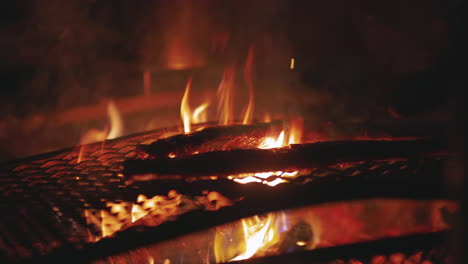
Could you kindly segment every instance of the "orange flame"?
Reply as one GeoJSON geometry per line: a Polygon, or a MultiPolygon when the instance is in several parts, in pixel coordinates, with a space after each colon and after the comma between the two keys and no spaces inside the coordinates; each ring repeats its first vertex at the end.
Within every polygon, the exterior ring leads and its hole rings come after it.
{"type": "Polygon", "coordinates": [[[181,103],[181,109],[180,107],[181,117],[183,122],[184,130],[185,133],[189,133],[191,130],[191,122],[190,117],[191,113],[189,104],[188,99],[190,93],[190,89],[192,84],[192,79],[190,78],[187,82],[184,94],[181,103]]]}
{"type": "Polygon", "coordinates": [[[294,118],[290,120],[289,127],[289,135],[288,144],[298,144],[302,142],[303,126],[303,119],[301,118],[294,118]]]}
{"type": "Polygon", "coordinates": [[[209,105],[209,102],[205,102],[199,106],[193,111],[192,118],[192,122],[195,124],[206,122],[207,122],[207,109],[209,105]]]}
{"type": "Polygon", "coordinates": [[[274,214],[270,213],[266,217],[265,219],[261,219],[257,216],[241,220],[243,228],[245,241],[245,250],[243,253],[232,259],[229,261],[235,261],[248,259],[255,255],[260,249],[266,248],[278,242],[279,240],[279,234],[278,230],[274,226],[274,214]]]}
{"type": "Polygon", "coordinates": [[[113,101],[109,101],[107,109],[110,125],[110,129],[106,139],[113,139],[118,137],[122,135],[123,133],[123,122],[121,118],[121,116],[117,107],[113,101]]]}
{"type": "MultiPolygon", "coordinates": [[[[303,126],[303,120],[298,118],[294,118],[289,122],[289,126],[286,130],[281,131],[277,138],[271,137],[267,137],[259,144],[258,148],[263,149],[279,148],[282,147],[287,146],[290,144],[296,144],[301,143],[302,134],[303,126]],[[286,140],[286,132],[284,131],[288,131],[289,136],[286,140]]],[[[273,187],[281,183],[286,182],[284,178],[293,178],[300,173],[297,171],[288,172],[280,171],[275,171],[271,172],[267,172],[248,174],[237,175],[236,177],[232,176],[228,177],[230,179],[236,182],[243,184],[254,182],[263,182],[266,184],[273,187]],[[269,181],[265,181],[271,177],[277,177],[273,180],[269,181]]]]}
{"type": "Polygon", "coordinates": [[[254,51],[253,47],[250,47],[247,58],[246,64],[244,70],[244,79],[249,91],[249,99],[247,107],[245,111],[243,120],[242,124],[250,124],[252,120],[253,116],[254,106],[254,89],[251,75],[252,73],[252,67],[254,55],[254,51]]]}
{"type": "Polygon", "coordinates": [[[97,129],[93,128],[86,131],[81,138],[80,142],[81,146],[79,151],[78,160],[78,164],[82,160],[86,148],[85,145],[97,142],[104,141],[107,139],[113,139],[123,135],[123,122],[119,111],[117,107],[114,102],[110,100],[107,105],[107,112],[109,123],[109,129],[97,129]]]}
{"type": "Polygon", "coordinates": [[[192,84],[192,79],[190,78],[187,82],[184,94],[181,102],[180,113],[184,128],[184,133],[188,133],[192,131],[191,124],[195,124],[202,123],[207,121],[207,109],[209,105],[208,101],[203,103],[199,106],[192,112],[189,102],[190,92],[192,84]]]}
{"type": "Polygon", "coordinates": [[[228,125],[233,117],[232,100],[232,96],[234,83],[235,73],[234,68],[227,68],[223,74],[223,78],[218,88],[217,94],[219,102],[218,103],[218,107],[219,123],[223,125],[228,125]]]}
{"type": "Polygon", "coordinates": [[[117,107],[114,102],[110,100],[107,106],[107,111],[109,123],[109,129],[91,129],[86,132],[82,137],[80,141],[81,144],[88,144],[101,141],[108,139],[113,139],[122,135],[123,133],[123,122],[119,111],[117,107]]]}

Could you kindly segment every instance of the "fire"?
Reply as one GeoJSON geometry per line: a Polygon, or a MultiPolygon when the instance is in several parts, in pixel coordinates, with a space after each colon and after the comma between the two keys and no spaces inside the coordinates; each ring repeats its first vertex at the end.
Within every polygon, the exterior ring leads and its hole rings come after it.
{"type": "Polygon", "coordinates": [[[159,214],[164,218],[169,216],[174,213],[181,200],[181,195],[174,191],[170,191],[167,197],[163,196],[155,196],[151,198],[147,198],[145,195],[139,194],[135,203],[127,202],[107,202],[106,206],[109,210],[85,210],[84,215],[88,224],[98,226],[101,232],[101,236],[95,237],[91,235],[89,237],[90,241],[94,242],[104,237],[110,236],[114,234],[125,226],[134,223],[142,218],[151,214],[159,214]]]}
{"type": "Polygon", "coordinates": [[[81,145],[78,158],[78,164],[83,158],[83,156],[86,149],[85,144],[89,144],[97,142],[104,141],[107,139],[113,139],[123,135],[123,123],[120,112],[114,102],[110,100],[107,105],[107,112],[109,124],[109,128],[99,129],[94,128],[87,131],[81,138],[80,143],[81,145]]]}
{"type": "Polygon", "coordinates": [[[246,63],[244,70],[244,79],[249,91],[249,99],[248,104],[245,111],[242,124],[249,124],[252,122],[254,107],[254,89],[251,75],[252,73],[252,66],[253,64],[254,50],[252,46],[249,50],[246,63]]]}
{"type": "MultiPolygon", "coordinates": [[[[288,129],[281,131],[277,138],[269,137],[264,138],[262,143],[257,148],[263,149],[267,149],[278,148],[287,146],[291,144],[296,144],[301,143],[303,124],[303,120],[298,118],[290,120],[288,129]],[[286,130],[289,135],[288,139],[286,141],[286,130]]],[[[254,182],[263,182],[266,184],[273,187],[281,183],[285,182],[285,178],[293,178],[300,172],[296,171],[291,172],[277,171],[272,172],[266,172],[250,174],[233,176],[227,177],[231,179],[236,182],[243,184],[254,182]],[[277,177],[273,180],[269,181],[265,181],[271,177],[277,177]]]]}
{"type": "Polygon", "coordinates": [[[284,139],[285,131],[283,130],[276,139],[272,137],[268,137],[264,139],[264,141],[257,147],[261,149],[265,149],[278,148],[284,146],[284,139]]]}
{"type": "Polygon", "coordinates": [[[196,108],[193,112],[192,118],[192,122],[195,124],[206,122],[207,122],[207,109],[209,105],[209,102],[205,102],[196,108]]]}
{"type": "Polygon", "coordinates": [[[208,121],[207,120],[207,109],[209,105],[208,101],[203,103],[199,106],[192,112],[190,107],[189,100],[190,92],[192,84],[192,79],[190,78],[187,82],[184,94],[181,103],[180,111],[183,124],[184,128],[184,133],[188,133],[192,131],[191,128],[191,124],[196,124],[208,121]]]}
{"type": "Polygon", "coordinates": [[[292,118],[289,124],[289,135],[288,144],[299,144],[302,142],[303,126],[303,119],[301,118],[292,118]]]}
{"type": "Polygon", "coordinates": [[[233,88],[234,84],[235,72],[233,68],[227,68],[223,74],[223,78],[221,82],[218,87],[217,93],[218,99],[218,118],[220,125],[228,125],[231,123],[233,116],[232,102],[233,96],[232,98],[233,88]]]}
{"type": "Polygon", "coordinates": [[[111,99],[107,105],[107,111],[109,123],[109,129],[91,129],[86,132],[82,137],[80,141],[81,144],[88,144],[96,142],[103,141],[107,139],[113,139],[122,135],[123,133],[123,122],[119,111],[117,107],[111,99]]]}
{"type": "Polygon", "coordinates": [[[245,243],[245,250],[243,253],[232,259],[229,261],[235,261],[248,259],[255,255],[257,252],[263,248],[266,248],[278,242],[279,240],[279,235],[274,225],[274,214],[269,213],[264,220],[260,218],[261,217],[256,216],[252,218],[242,219],[242,224],[244,233],[245,243]]]}
{"type": "Polygon", "coordinates": [[[192,83],[192,79],[190,78],[187,82],[184,94],[181,102],[181,106],[180,110],[184,128],[184,132],[187,133],[191,132],[191,122],[190,117],[191,113],[188,100],[192,83]]]}
{"type": "MultiPolygon", "coordinates": [[[[235,123],[236,118],[234,115],[234,96],[235,78],[236,72],[234,66],[229,66],[224,70],[222,79],[218,86],[216,94],[217,108],[217,122],[221,125],[229,125],[235,123]]],[[[192,111],[189,103],[189,99],[192,87],[192,81],[190,78],[186,85],[184,94],[181,102],[180,111],[184,129],[184,133],[188,133],[192,131],[191,124],[203,123],[208,121],[207,113],[210,100],[207,100],[192,111]]],[[[245,107],[240,121],[243,124],[248,124],[252,123],[255,105],[254,100],[254,88],[252,78],[252,69],[254,54],[254,50],[252,46],[249,50],[244,68],[243,74],[245,83],[248,89],[248,101],[245,107]]]]}
{"type": "Polygon", "coordinates": [[[123,121],[122,121],[120,113],[117,107],[113,101],[109,101],[107,109],[110,125],[110,129],[106,139],[113,139],[118,137],[122,135],[123,133],[123,121]]]}

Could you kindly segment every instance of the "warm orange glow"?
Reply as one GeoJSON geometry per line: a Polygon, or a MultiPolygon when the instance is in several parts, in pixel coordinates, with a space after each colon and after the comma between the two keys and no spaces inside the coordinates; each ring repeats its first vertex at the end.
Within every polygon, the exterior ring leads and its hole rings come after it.
{"type": "Polygon", "coordinates": [[[307,244],[307,242],[303,241],[298,241],[297,240],[296,245],[301,246],[306,246],[307,244]]]}
{"type": "Polygon", "coordinates": [[[293,58],[291,58],[290,63],[290,69],[293,70],[295,66],[295,59],[293,58]]]}
{"type": "Polygon", "coordinates": [[[294,118],[290,120],[289,125],[289,135],[288,144],[297,144],[302,143],[303,125],[303,119],[301,118],[294,118]]]}
{"type": "Polygon", "coordinates": [[[245,124],[249,124],[251,123],[253,118],[254,104],[254,89],[252,79],[252,68],[254,55],[254,51],[253,47],[250,47],[247,58],[246,64],[244,70],[244,79],[249,91],[249,99],[248,104],[245,110],[243,119],[242,123],[245,124]]]}
{"type": "Polygon", "coordinates": [[[188,133],[192,131],[191,126],[193,124],[197,124],[205,122],[208,120],[207,115],[207,109],[210,103],[207,101],[203,103],[199,106],[192,112],[189,101],[190,93],[191,93],[192,79],[190,78],[187,82],[184,94],[181,102],[180,111],[181,117],[183,124],[184,129],[184,133],[188,133]]]}
{"type": "Polygon", "coordinates": [[[218,87],[217,93],[218,99],[218,120],[220,124],[225,125],[229,125],[233,117],[233,107],[232,103],[233,95],[233,90],[235,73],[234,68],[227,68],[224,72],[222,80],[218,87]]]}
{"type": "Polygon", "coordinates": [[[117,137],[122,136],[123,132],[123,122],[119,110],[115,104],[111,99],[107,106],[107,111],[109,123],[109,129],[91,129],[86,132],[82,137],[80,141],[81,144],[88,144],[101,141],[108,139],[113,139],[117,137]]]}
{"type": "Polygon", "coordinates": [[[113,139],[123,135],[123,123],[120,112],[114,102],[110,100],[107,105],[107,112],[109,124],[109,129],[97,129],[93,128],[86,131],[81,138],[80,143],[82,145],[80,148],[78,158],[78,163],[82,161],[85,150],[85,144],[89,144],[106,140],[107,139],[113,139]]]}
{"type": "Polygon", "coordinates": [[[107,109],[110,125],[110,129],[106,139],[113,139],[123,135],[123,122],[121,118],[121,116],[118,110],[118,109],[113,101],[109,101],[107,109]]]}
{"type": "Polygon", "coordinates": [[[264,149],[278,148],[283,146],[285,132],[283,130],[276,139],[272,137],[266,137],[263,141],[257,148],[264,149]]]}
{"type": "Polygon", "coordinates": [[[144,94],[145,96],[149,96],[151,93],[151,73],[148,71],[144,71],[143,74],[143,82],[144,94]]]}
{"type": "Polygon", "coordinates": [[[193,111],[192,118],[192,123],[197,124],[207,122],[207,109],[209,105],[209,104],[207,101],[199,106],[193,111]]]}
{"type": "MultiPolygon", "coordinates": [[[[302,134],[303,128],[303,120],[298,118],[290,120],[288,128],[284,130],[276,137],[265,137],[258,147],[258,148],[263,149],[267,149],[278,148],[287,146],[291,144],[296,144],[301,143],[302,134]],[[290,135],[286,140],[286,131],[290,135]]],[[[238,175],[236,177],[232,176],[228,178],[240,184],[243,184],[255,182],[262,182],[270,186],[274,186],[287,181],[284,179],[296,177],[299,173],[298,171],[287,172],[279,171],[274,171],[272,172],[267,172],[257,173],[238,175]],[[277,177],[271,180],[270,177],[277,177]]]]}
{"type": "Polygon", "coordinates": [[[190,78],[187,82],[184,94],[181,102],[181,106],[180,111],[185,133],[189,133],[191,130],[191,117],[190,119],[191,113],[188,98],[189,98],[191,85],[192,83],[192,79],[190,78]]]}
{"type": "Polygon", "coordinates": [[[141,194],[136,198],[136,203],[124,202],[107,202],[106,206],[108,210],[85,210],[84,215],[88,224],[91,225],[98,226],[101,231],[101,237],[95,237],[89,234],[89,239],[94,242],[104,237],[110,236],[121,230],[124,225],[130,224],[135,222],[150,214],[157,214],[163,217],[167,217],[174,213],[181,200],[181,195],[174,191],[170,191],[167,197],[163,196],[156,196],[149,198],[141,194]]]}
{"type": "Polygon", "coordinates": [[[243,253],[232,259],[229,261],[235,261],[248,259],[255,255],[260,249],[266,248],[278,242],[279,240],[279,233],[277,229],[274,225],[274,214],[269,214],[263,219],[257,216],[250,218],[241,220],[243,228],[245,241],[245,250],[243,253]]]}
{"type": "Polygon", "coordinates": [[[190,33],[183,31],[185,32],[175,32],[169,37],[166,49],[165,55],[166,65],[165,65],[168,69],[175,70],[181,70],[189,68],[194,68],[203,65],[204,60],[200,54],[190,47],[191,42],[190,33]]]}

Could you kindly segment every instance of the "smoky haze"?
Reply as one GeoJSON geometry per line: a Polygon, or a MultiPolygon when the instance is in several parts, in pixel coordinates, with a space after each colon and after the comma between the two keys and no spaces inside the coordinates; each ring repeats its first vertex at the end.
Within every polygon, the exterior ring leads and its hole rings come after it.
{"type": "Polygon", "coordinates": [[[139,92],[134,86],[140,85],[141,71],[145,69],[159,70],[177,70],[208,65],[229,60],[243,64],[248,49],[252,44],[257,46],[257,59],[266,64],[284,63],[288,56],[295,55],[298,59],[298,68],[306,73],[305,80],[315,87],[337,85],[349,89],[346,82],[369,80],[368,75],[378,75],[383,79],[393,79],[416,72],[423,72],[439,61],[448,42],[447,4],[443,1],[381,1],[377,4],[367,0],[349,2],[340,0],[326,1],[219,1],[199,0],[152,1],[46,0],[21,0],[8,2],[2,13],[2,33],[0,39],[2,62],[2,113],[24,114],[35,111],[56,111],[79,104],[92,103],[103,97],[135,94],[139,92]]]}
{"type": "MultiPolygon", "coordinates": [[[[200,72],[216,69],[215,74],[206,74],[218,84],[225,66],[235,65],[241,71],[251,47],[255,50],[253,76],[257,96],[278,94],[275,91],[286,91],[293,101],[301,102],[304,91],[331,95],[333,103],[301,108],[305,116],[335,114],[337,119],[348,119],[353,115],[370,118],[372,113],[390,108],[399,115],[409,116],[443,107],[447,104],[448,90],[446,83],[452,69],[451,58],[459,51],[453,48],[449,34],[455,26],[452,13],[458,6],[457,1],[434,0],[358,1],[336,0],[327,1],[249,0],[226,1],[214,0],[131,1],[123,0],[105,1],[101,0],[19,0],[3,2],[0,12],[0,136],[1,142],[10,142],[12,136],[17,136],[17,128],[10,128],[12,123],[19,123],[37,113],[55,113],[83,105],[94,105],[104,98],[120,98],[143,94],[143,71],[149,71],[153,75],[155,91],[183,90],[188,73],[196,68],[200,72]],[[290,72],[289,65],[291,57],[295,57],[295,70],[290,72]],[[167,84],[161,82],[173,75],[178,81],[167,84]]],[[[77,144],[69,140],[68,145],[77,144]]],[[[292,109],[279,109],[286,112],[292,109]]],[[[292,103],[290,108],[298,107],[292,103]]]]}

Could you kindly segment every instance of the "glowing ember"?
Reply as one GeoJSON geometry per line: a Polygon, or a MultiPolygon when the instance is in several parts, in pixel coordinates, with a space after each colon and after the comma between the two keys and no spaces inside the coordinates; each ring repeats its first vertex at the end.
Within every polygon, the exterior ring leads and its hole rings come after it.
{"type": "Polygon", "coordinates": [[[203,208],[206,210],[217,210],[222,207],[231,206],[233,202],[219,193],[214,191],[205,193],[204,196],[198,196],[193,198],[200,202],[195,205],[190,203],[191,199],[185,201],[183,196],[174,190],[170,190],[166,197],[159,195],[149,198],[142,194],[138,195],[135,202],[106,202],[106,210],[85,209],[84,214],[88,225],[92,225],[98,227],[101,232],[99,236],[89,235],[89,241],[95,242],[104,237],[112,236],[117,232],[129,226],[136,225],[142,225],[155,226],[160,224],[167,220],[167,218],[176,216],[192,210],[203,208]]]}
{"type": "MultiPolygon", "coordinates": [[[[278,148],[286,146],[290,144],[296,144],[301,143],[303,124],[302,119],[292,119],[289,124],[289,129],[287,132],[289,135],[287,141],[285,137],[286,133],[285,130],[281,131],[277,138],[272,137],[268,137],[264,138],[262,142],[257,148],[264,149],[278,148]]],[[[287,172],[279,171],[275,171],[271,172],[266,172],[249,174],[245,174],[233,176],[227,178],[239,183],[243,184],[255,182],[264,183],[272,187],[287,181],[285,179],[294,177],[298,175],[298,171],[287,172]]]]}
{"type": "Polygon", "coordinates": [[[290,63],[290,69],[293,70],[295,66],[295,59],[293,58],[291,58],[290,63]]]}

